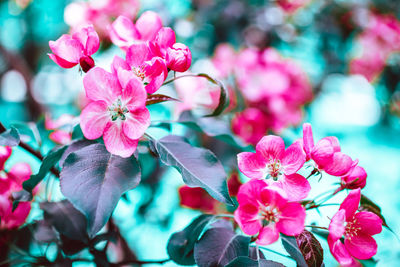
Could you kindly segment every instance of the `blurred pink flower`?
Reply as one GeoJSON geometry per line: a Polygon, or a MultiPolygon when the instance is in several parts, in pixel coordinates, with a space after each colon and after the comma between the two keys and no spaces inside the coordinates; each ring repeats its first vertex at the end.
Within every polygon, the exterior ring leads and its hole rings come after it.
{"type": "Polygon", "coordinates": [[[328,244],[332,254],[341,265],[350,266],[361,266],[361,264],[354,259],[367,260],[376,254],[377,250],[377,246],[376,242],[372,236],[381,232],[382,230],[382,220],[374,213],[366,211],[357,212],[361,196],[360,188],[355,190],[352,190],[340,206],[339,210],[332,218],[329,228],[328,244]],[[344,243],[340,240],[344,235],[344,243]]]}
{"type": "Polygon", "coordinates": [[[100,42],[97,34],[92,26],[88,26],[80,29],[71,35],[65,34],[55,41],[49,41],[49,46],[53,53],[48,55],[55,63],[64,68],[71,68],[79,64],[84,72],[88,71],[95,65],[94,61],[91,56],[93,54],[98,50],[100,42]]]}
{"type": "Polygon", "coordinates": [[[266,179],[265,181],[268,185],[282,189],[285,197],[292,201],[297,201],[306,197],[311,189],[309,181],[296,172],[305,164],[305,155],[299,142],[295,142],[285,150],[285,145],[283,140],[280,136],[269,135],[262,138],[257,144],[255,153],[249,152],[244,152],[237,154],[239,170],[248,177],[254,179],[266,179]]]}
{"type": "Polygon", "coordinates": [[[150,11],[146,11],[137,19],[135,25],[131,19],[124,16],[120,16],[110,25],[109,29],[109,34],[111,41],[117,46],[126,49],[131,45],[140,42],[145,42],[154,40],[158,32],[162,27],[162,21],[158,14],[154,12],[150,11]]]}
{"type": "Polygon", "coordinates": [[[232,74],[235,66],[236,54],[235,50],[234,49],[231,45],[227,43],[223,43],[223,44],[218,45],[215,50],[214,55],[212,59],[212,62],[217,72],[218,79],[219,78],[226,78],[231,74],[232,74]]]}
{"type": "Polygon", "coordinates": [[[245,110],[239,113],[235,113],[235,114],[232,120],[232,128],[233,132],[246,142],[255,145],[265,134],[269,128],[269,119],[265,116],[263,112],[256,108],[246,108],[245,110]]]}
{"type": "Polygon", "coordinates": [[[2,162],[2,166],[0,169],[4,173],[0,174],[0,219],[1,217],[0,226],[0,230],[17,228],[22,225],[25,221],[30,211],[31,207],[30,202],[23,202],[19,203],[18,207],[13,211],[12,210],[13,203],[12,198],[12,193],[22,190],[22,184],[25,180],[29,179],[32,172],[29,164],[25,163],[17,163],[7,172],[4,171],[4,161],[6,161],[11,154],[10,148],[4,147],[0,147],[1,158],[2,162]]]}
{"type": "Polygon", "coordinates": [[[123,74],[119,75],[107,72],[97,67],[88,72],[83,81],[87,97],[91,101],[84,109],[81,114],[81,126],[83,133],[86,138],[91,140],[96,139],[102,136],[106,147],[109,152],[122,157],[128,157],[132,155],[136,149],[138,141],[150,124],[150,114],[145,105],[147,96],[146,92],[140,79],[132,74],[123,74]]]}
{"type": "Polygon", "coordinates": [[[310,1],[311,0],[277,0],[277,3],[285,12],[290,14],[295,12],[299,9],[307,5],[310,1]]]}
{"type": "Polygon", "coordinates": [[[71,115],[67,114],[62,115],[58,118],[54,120],[51,118],[49,114],[46,114],[45,119],[45,128],[48,130],[54,130],[50,133],[49,137],[51,140],[59,144],[63,144],[64,145],[70,143],[72,138],[73,122],[75,119],[75,117],[71,115]]]}
{"type": "Polygon", "coordinates": [[[299,234],[303,231],[306,214],[304,208],[299,203],[289,202],[277,191],[268,187],[264,180],[252,180],[242,185],[239,190],[238,197],[239,206],[234,214],[235,220],[239,225],[243,232],[249,235],[258,235],[256,243],[260,245],[268,245],[277,241],[280,233],[291,236],[299,234]]]}

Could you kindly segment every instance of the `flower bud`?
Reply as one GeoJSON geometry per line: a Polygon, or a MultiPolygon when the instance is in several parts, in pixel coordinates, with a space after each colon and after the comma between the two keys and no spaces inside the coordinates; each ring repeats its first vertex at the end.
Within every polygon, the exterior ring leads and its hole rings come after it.
{"type": "Polygon", "coordinates": [[[169,69],[180,72],[184,72],[190,68],[192,57],[190,49],[185,45],[180,43],[174,43],[169,49],[168,47],[167,58],[167,64],[169,69]]]}

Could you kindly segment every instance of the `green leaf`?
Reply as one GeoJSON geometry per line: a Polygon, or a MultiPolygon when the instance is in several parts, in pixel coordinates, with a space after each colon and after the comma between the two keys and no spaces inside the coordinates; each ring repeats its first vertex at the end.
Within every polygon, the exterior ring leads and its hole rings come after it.
{"type": "Polygon", "coordinates": [[[92,237],[106,224],[123,193],[134,188],[139,184],[141,177],[140,165],[134,157],[127,158],[123,158],[109,153],[103,144],[96,143],[82,148],[69,154],[65,160],[63,166],[60,176],[61,191],[64,195],[72,204],[86,215],[88,222],[89,236],[92,237]]]}
{"type": "Polygon", "coordinates": [[[12,127],[11,128],[0,134],[0,146],[11,146],[9,147],[17,146],[20,142],[20,137],[18,132],[16,128],[12,127]]]}
{"type": "Polygon", "coordinates": [[[198,217],[191,222],[186,228],[179,232],[174,233],[170,238],[167,245],[167,251],[170,258],[175,262],[182,265],[191,265],[195,264],[193,253],[195,243],[205,228],[215,216],[203,214],[198,217]]]}
{"type": "Polygon", "coordinates": [[[44,158],[37,174],[33,175],[31,175],[30,179],[27,180],[23,182],[23,188],[27,191],[31,193],[34,188],[43,180],[50,170],[51,168],[55,166],[60,159],[64,152],[67,148],[67,146],[60,146],[62,147],[57,147],[51,150],[44,158]]]}
{"type": "Polygon", "coordinates": [[[195,187],[201,187],[207,191],[211,196],[219,201],[231,205],[235,205],[229,195],[227,185],[227,176],[221,163],[211,151],[203,148],[193,147],[183,138],[179,136],[170,135],[158,140],[153,140],[153,146],[156,150],[162,162],[167,165],[175,167],[182,175],[183,180],[188,186],[195,187]]]}

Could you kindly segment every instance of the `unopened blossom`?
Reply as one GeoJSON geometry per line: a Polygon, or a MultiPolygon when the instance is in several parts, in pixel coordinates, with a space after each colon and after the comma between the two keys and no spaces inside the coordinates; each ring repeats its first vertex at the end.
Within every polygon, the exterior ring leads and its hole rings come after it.
{"type": "Polygon", "coordinates": [[[176,37],[175,33],[170,27],[164,27],[160,29],[155,38],[154,41],[150,42],[150,46],[153,54],[162,58],[166,61],[168,69],[179,72],[185,72],[190,67],[192,58],[190,49],[185,45],[181,43],[176,43],[176,37]]]}
{"type": "Polygon", "coordinates": [[[159,57],[152,57],[149,48],[146,43],[138,43],[130,46],[127,50],[126,61],[119,57],[115,55],[112,65],[112,72],[118,74],[118,72],[131,72],[142,81],[148,94],[151,94],[157,91],[162,85],[166,78],[168,74],[166,66],[164,61],[159,57]]]}
{"type": "Polygon", "coordinates": [[[306,214],[304,208],[298,202],[288,202],[279,191],[272,189],[266,184],[264,180],[251,180],[241,186],[237,197],[239,205],[234,214],[235,220],[239,225],[243,232],[251,236],[257,235],[256,243],[260,245],[268,245],[278,240],[280,233],[291,236],[299,234],[303,231],[306,214]]]}
{"type": "Polygon", "coordinates": [[[241,172],[248,177],[254,179],[265,179],[265,182],[271,186],[281,188],[285,194],[285,197],[290,200],[295,201],[301,200],[307,196],[311,188],[309,182],[301,175],[296,172],[305,164],[305,155],[299,142],[294,143],[286,149],[283,139],[280,136],[269,135],[262,138],[256,145],[256,152],[243,152],[238,154],[238,165],[241,172]]]}
{"type": "Polygon", "coordinates": [[[18,207],[13,211],[12,210],[13,203],[12,198],[12,193],[22,190],[22,184],[25,180],[29,179],[32,172],[29,164],[25,163],[18,163],[13,165],[10,170],[6,172],[4,169],[4,162],[8,159],[11,154],[10,148],[0,146],[0,159],[2,163],[0,170],[0,230],[7,229],[13,229],[18,227],[22,225],[25,221],[30,211],[31,206],[30,202],[23,202],[19,203],[18,207]]]}
{"type": "Polygon", "coordinates": [[[359,206],[361,195],[360,189],[352,190],[340,206],[339,210],[332,218],[329,228],[328,242],[331,253],[340,264],[344,266],[360,266],[360,263],[356,261],[356,259],[363,260],[369,259],[377,253],[377,246],[376,242],[372,236],[381,232],[382,230],[382,220],[374,213],[366,211],[356,212],[359,206]],[[344,242],[340,239],[344,238],[344,242]]]}
{"type": "Polygon", "coordinates": [[[80,29],[71,35],[67,34],[63,34],[60,38],[55,41],[49,41],[49,46],[53,53],[48,55],[55,63],[64,68],[71,68],[79,64],[84,72],[89,71],[95,64],[93,59],[91,56],[98,50],[100,42],[97,34],[92,25],[80,29]]]}
{"type": "Polygon", "coordinates": [[[110,153],[124,157],[128,157],[132,155],[136,149],[138,141],[150,124],[150,115],[145,105],[147,95],[141,80],[132,74],[127,74],[120,76],[106,71],[97,67],[88,72],[83,81],[86,95],[90,102],[84,109],[81,114],[81,126],[84,136],[88,139],[93,140],[103,136],[104,143],[107,149],[110,153]]]}
{"type": "Polygon", "coordinates": [[[364,168],[360,166],[356,165],[353,164],[352,168],[344,175],[346,176],[341,177],[341,180],[342,188],[352,189],[363,188],[366,186],[366,182],[367,174],[364,168]]]}
{"type": "Polygon", "coordinates": [[[327,173],[331,175],[338,176],[343,176],[352,168],[353,164],[353,160],[347,155],[341,152],[340,144],[337,138],[333,136],[323,138],[314,144],[312,129],[311,124],[307,123],[303,123],[303,147],[306,154],[306,159],[308,160],[312,159],[316,163],[319,170],[323,170],[327,173]]]}
{"type": "Polygon", "coordinates": [[[135,43],[142,42],[152,41],[156,36],[158,32],[162,27],[162,21],[158,14],[154,12],[150,11],[145,11],[137,20],[135,24],[131,19],[124,16],[120,16],[113,22],[109,28],[109,33],[111,41],[117,46],[126,49],[131,45],[135,43]]]}

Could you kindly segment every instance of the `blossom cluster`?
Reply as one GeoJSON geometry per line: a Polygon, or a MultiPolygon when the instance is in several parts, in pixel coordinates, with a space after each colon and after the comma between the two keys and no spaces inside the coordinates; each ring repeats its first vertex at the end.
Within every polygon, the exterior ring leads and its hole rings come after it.
{"type": "Polygon", "coordinates": [[[12,153],[12,148],[5,146],[0,146],[0,219],[1,217],[0,226],[0,230],[17,228],[23,224],[28,216],[31,209],[31,202],[21,202],[15,210],[13,210],[13,200],[12,193],[22,190],[22,184],[25,180],[29,179],[32,172],[29,164],[25,163],[15,163],[7,172],[5,169],[5,164],[11,155],[12,153]]]}
{"type": "Polygon", "coordinates": [[[134,22],[126,16],[119,16],[107,29],[112,42],[126,53],[125,59],[115,55],[111,67],[111,72],[95,66],[95,62],[91,56],[99,49],[100,39],[92,25],[78,29],[73,34],[65,34],[55,41],[50,41],[49,44],[53,54],[49,54],[50,58],[61,67],[70,68],[79,64],[82,70],[87,73],[83,80],[84,87],[88,103],[81,113],[81,126],[84,136],[91,140],[103,137],[105,146],[110,153],[124,157],[130,157],[136,149],[139,140],[150,124],[150,114],[146,106],[147,96],[156,92],[162,85],[166,79],[169,71],[184,72],[191,66],[191,52],[186,45],[176,42],[175,32],[170,27],[163,27],[161,18],[154,12],[146,11],[134,22]]]}
{"type": "Polygon", "coordinates": [[[231,46],[224,44],[217,47],[214,57],[212,61],[220,78],[227,78],[232,74],[236,83],[235,85],[243,96],[245,101],[245,109],[235,115],[232,121],[232,131],[248,143],[255,144],[269,131],[278,132],[289,126],[299,124],[303,116],[302,107],[312,99],[313,95],[311,86],[306,75],[300,67],[292,60],[283,58],[277,51],[272,48],[268,48],[264,50],[260,50],[252,48],[246,48],[237,53],[231,46]]]}
{"type": "Polygon", "coordinates": [[[370,82],[375,81],[383,70],[389,57],[394,53],[400,51],[400,21],[393,15],[370,13],[368,21],[364,27],[364,30],[357,36],[357,42],[361,52],[352,59],[350,63],[350,73],[355,74],[361,74],[370,82]]]}
{"type": "Polygon", "coordinates": [[[360,200],[360,189],[365,187],[367,174],[357,161],[342,152],[337,138],[332,136],[326,137],[314,143],[312,130],[310,124],[306,123],[303,126],[303,138],[296,141],[286,148],[283,139],[278,136],[271,135],[265,136],[257,143],[255,152],[243,152],[238,154],[238,165],[241,172],[251,180],[240,187],[237,197],[239,206],[235,213],[235,219],[245,234],[256,236],[256,244],[267,245],[277,241],[280,233],[291,236],[299,235],[304,229],[306,214],[305,205],[300,202],[307,197],[311,189],[309,181],[298,172],[306,163],[314,167],[310,176],[322,172],[341,178],[341,185],[333,195],[346,188],[353,189],[341,205],[338,212],[332,219],[329,229],[329,245],[333,255],[342,264],[350,264],[354,267],[357,262],[352,258],[361,259],[367,259],[376,254],[376,241],[370,236],[380,232],[382,227],[382,221],[377,215],[365,211],[356,213],[360,200]],[[342,236],[346,237],[343,245],[341,240],[342,236]]]}

